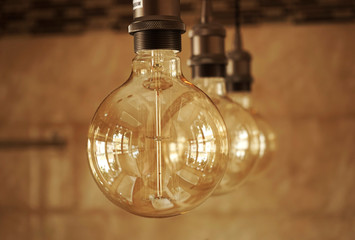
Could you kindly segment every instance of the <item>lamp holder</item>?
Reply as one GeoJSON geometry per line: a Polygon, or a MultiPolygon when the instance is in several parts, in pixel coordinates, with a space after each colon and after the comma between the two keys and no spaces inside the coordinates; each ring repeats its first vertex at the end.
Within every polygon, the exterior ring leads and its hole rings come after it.
{"type": "Polygon", "coordinates": [[[185,32],[185,26],[180,17],[180,0],[133,0],[133,22],[128,27],[128,32],[134,36],[134,44],[135,52],[142,50],[167,49],[181,51],[181,34],[185,32]]]}
{"type": "Polygon", "coordinates": [[[244,50],[243,49],[242,39],[240,27],[240,17],[241,13],[240,6],[240,0],[235,0],[235,27],[234,46],[234,50],[227,53],[227,57],[229,62],[229,68],[227,72],[226,82],[227,92],[244,91],[251,91],[251,87],[253,80],[251,73],[251,62],[252,58],[250,53],[244,50]]]}
{"type": "Polygon", "coordinates": [[[225,54],[224,40],[226,35],[226,32],[223,26],[213,20],[212,11],[212,0],[202,0],[201,15],[198,23],[192,27],[192,28],[189,32],[189,36],[191,39],[191,49],[192,53],[191,57],[188,61],[188,65],[192,68],[192,77],[225,77],[225,72],[227,61],[225,54]]]}

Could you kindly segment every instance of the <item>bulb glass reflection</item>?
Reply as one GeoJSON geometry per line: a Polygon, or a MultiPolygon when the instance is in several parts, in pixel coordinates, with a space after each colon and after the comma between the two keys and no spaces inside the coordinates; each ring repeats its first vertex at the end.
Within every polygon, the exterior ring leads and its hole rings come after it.
{"type": "Polygon", "coordinates": [[[224,174],[228,161],[228,140],[225,124],[218,110],[208,97],[200,90],[183,77],[180,70],[180,60],[172,50],[143,50],[138,53],[133,61],[133,70],[129,79],[119,88],[113,91],[101,104],[94,116],[89,130],[88,143],[88,156],[91,169],[94,178],[101,190],[113,203],[134,214],[147,217],[168,217],[184,213],[199,205],[210,196],[224,174]]]}
{"type": "Polygon", "coordinates": [[[228,93],[228,97],[230,97],[234,102],[238,103],[252,115],[256,122],[259,130],[259,137],[260,147],[259,158],[255,167],[252,174],[256,176],[263,172],[268,168],[272,161],[273,154],[276,148],[276,135],[271,127],[268,123],[258,112],[253,109],[251,96],[250,92],[232,92],[228,93]]]}
{"type": "Polygon", "coordinates": [[[259,139],[257,126],[252,116],[239,105],[235,103],[226,96],[226,92],[225,83],[223,78],[195,78],[193,82],[204,91],[205,91],[216,105],[224,118],[227,128],[229,139],[229,164],[225,174],[214,193],[214,195],[219,195],[227,193],[233,190],[244,181],[251,172],[258,158],[259,152],[259,139]]]}

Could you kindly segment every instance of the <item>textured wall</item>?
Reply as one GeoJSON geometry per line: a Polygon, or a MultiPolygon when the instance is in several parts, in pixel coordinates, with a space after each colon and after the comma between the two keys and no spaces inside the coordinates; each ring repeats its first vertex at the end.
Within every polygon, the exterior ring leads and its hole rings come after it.
{"type": "MultiPolygon", "coordinates": [[[[87,129],[91,118],[100,101],[114,88],[120,85],[129,75],[133,48],[132,39],[129,35],[102,31],[73,36],[30,37],[26,36],[4,37],[0,39],[0,143],[0,239],[28,239],[32,240],[77,239],[153,239],[222,240],[335,239],[340,240],[355,239],[355,53],[355,24],[298,26],[282,24],[247,27],[243,30],[245,46],[254,55],[253,68],[255,101],[261,112],[270,119],[278,135],[279,147],[272,166],[263,176],[248,182],[230,195],[212,198],[197,209],[185,215],[168,219],[146,219],[129,214],[110,203],[98,190],[89,172],[85,150],[87,129]],[[46,141],[66,140],[68,145],[47,146],[46,141]],[[35,142],[43,138],[45,143],[35,142]],[[18,144],[19,140],[30,140],[18,144]]],[[[185,65],[190,49],[186,33],[183,39],[184,51],[181,55],[184,71],[189,77],[189,70],[185,65]]],[[[231,37],[227,42],[227,49],[231,46],[231,37]]]]}

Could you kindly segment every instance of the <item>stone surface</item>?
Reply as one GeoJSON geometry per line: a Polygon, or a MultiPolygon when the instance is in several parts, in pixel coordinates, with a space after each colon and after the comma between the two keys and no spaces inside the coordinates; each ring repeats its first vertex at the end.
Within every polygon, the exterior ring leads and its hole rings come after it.
{"type": "Polygon", "coordinates": [[[288,239],[292,240],[301,239],[309,240],[316,239],[333,239],[348,240],[354,237],[354,233],[349,222],[353,221],[352,219],[340,218],[324,218],[324,216],[313,216],[309,215],[291,216],[280,214],[221,214],[201,213],[197,212],[193,214],[189,214],[167,219],[147,219],[124,213],[101,213],[97,212],[89,213],[75,213],[70,216],[64,215],[51,215],[45,218],[45,227],[42,228],[44,239],[79,239],[77,238],[110,240],[117,239],[170,239],[174,240],[185,239],[189,240],[200,239],[222,240],[227,239],[236,239],[251,240],[255,239],[278,240],[288,239]]]}
{"type": "MultiPolygon", "coordinates": [[[[258,102],[259,108],[270,115],[299,117],[314,116],[326,118],[336,115],[348,116],[354,114],[355,110],[353,95],[355,88],[354,78],[355,72],[354,64],[355,60],[354,50],[355,24],[343,25],[318,25],[285,27],[282,23],[263,27],[247,28],[243,29],[245,48],[253,55],[252,70],[255,82],[254,87],[256,98],[265,100],[258,102]]],[[[233,32],[228,30],[227,50],[231,49],[233,32]]]]}
{"type": "Polygon", "coordinates": [[[50,215],[45,218],[44,223],[41,230],[42,231],[43,239],[53,240],[70,239],[86,239],[90,240],[101,239],[106,239],[107,237],[106,229],[107,219],[104,214],[98,214],[95,213],[91,214],[73,214],[69,215],[65,214],[55,215],[50,215]]]}
{"type": "Polygon", "coordinates": [[[0,152],[0,180],[1,184],[0,205],[0,209],[15,208],[19,208],[26,209],[30,207],[31,203],[31,197],[37,197],[32,195],[33,188],[33,184],[30,180],[30,165],[33,160],[31,157],[32,153],[29,151],[23,151],[8,150],[0,152]]]}
{"type": "Polygon", "coordinates": [[[46,208],[70,208],[74,207],[74,190],[76,186],[76,183],[74,179],[76,175],[74,171],[73,158],[69,158],[65,153],[51,150],[53,151],[42,151],[41,157],[43,164],[43,177],[45,182],[42,183],[42,187],[45,189],[43,195],[46,208]]]}
{"type": "Polygon", "coordinates": [[[89,122],[95,110],[106,95],[125,81],[129,77],[131,61],[133,57],[132,47],[120,47],[124,45],[132,45],[130,35],[98,32],[89,35],[34,38],[12,37],[0,39],[0,66],[4,66],[0,72],[0,78],[4,80],[0,84],[0,101],[12,103],[4,105],[0,115],[0,121],[15,123],[59,123],[71,121],[89,122]]]}
{"type": "MultiPolygon", "coordinates": [[[[129,77],[131,61],[133,56],[132,36],[122,33],[94,32],[76,36],[63,36],[34,38],[17,36],[0,38],[0,66],[4,66],[0,72],[0,102],[12,102],[3,106],[0,115],[0,121],[11,122],[58,123],[67,121],[88,122],[98,105],[112,90],[120,85],[129,77]]],[[[299,117],[311,116],[330,117],[336,115],[348,116],[355,113],[352,94],[355,90],[353,78],[355,71],[352,66],[355,59],[354,52],[355,24],[335,25],[297,26],[282,24],[243,29],[245,47],[253,56],[253,73],[255,80],[254,87],[256,98],[263,101],[258,102],[259,108],[270,115],[299,117]]],[[[190,44],[187,34],[184,34],[181,60],[184,74],[190,79],[190,70],[185,63],[190,55],[190,44]]],[[[231,49],[232,31],[229,29],[226,50],[231,49]]]]}
{"type": "Polygon", "coordinates": [[[29,215],[25,213],[5,213],[0,211],[0,239],[5,240],[29,239],[31,239],[31,230],[29,222],[29,215]]]}

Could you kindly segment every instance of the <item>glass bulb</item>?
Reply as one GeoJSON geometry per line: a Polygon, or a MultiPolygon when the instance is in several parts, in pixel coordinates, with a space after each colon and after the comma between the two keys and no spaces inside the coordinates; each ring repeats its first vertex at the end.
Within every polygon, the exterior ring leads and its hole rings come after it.
{"type": "Polygon", "coordinates": [[[224,121],[216,107],[206,95],[182,76],[180,69],[180,60],[172,50],[140,50],[133,61],[133,70],[131,76],[123,85],[112,92],[101,104],[94,116],[89,130],[88,143],[88,157],[92,173],[100,189],[113,203],[134,214],[147,217],[168,217],[184,213],[199,205],[210,196],[224,174],[228,163],[228,138],[224,121]]]}
{"type": "Polygon", "coordinates": [[[226,96],[226,90],[224,78],[210,78],[195,78],[193,82],[204,91],[207,93],[220,111],[225,121],[229,137],[229,164],[225,174],[215,191],[213,195],[219,195],[227,193],[235,189],[251,172],[258,158],[259,152],[259,139],[257,126],[252,116],[239,105],[235,103],[226,96]]]}
{"type": "Polygon", "coordinates": [[[252,100],[250,92],[232,92],[227,94],[234,102],[238,103],[244,107],[252,115],[256,122],[259,130],[259,137],[260,147],[259,158],[255,167],[252,174],[254,175],[258,175],[267,169],[272,161],[272,156],[276,149],[276,135],[272,128],[264,118],[252,108],[252,100]]]}

